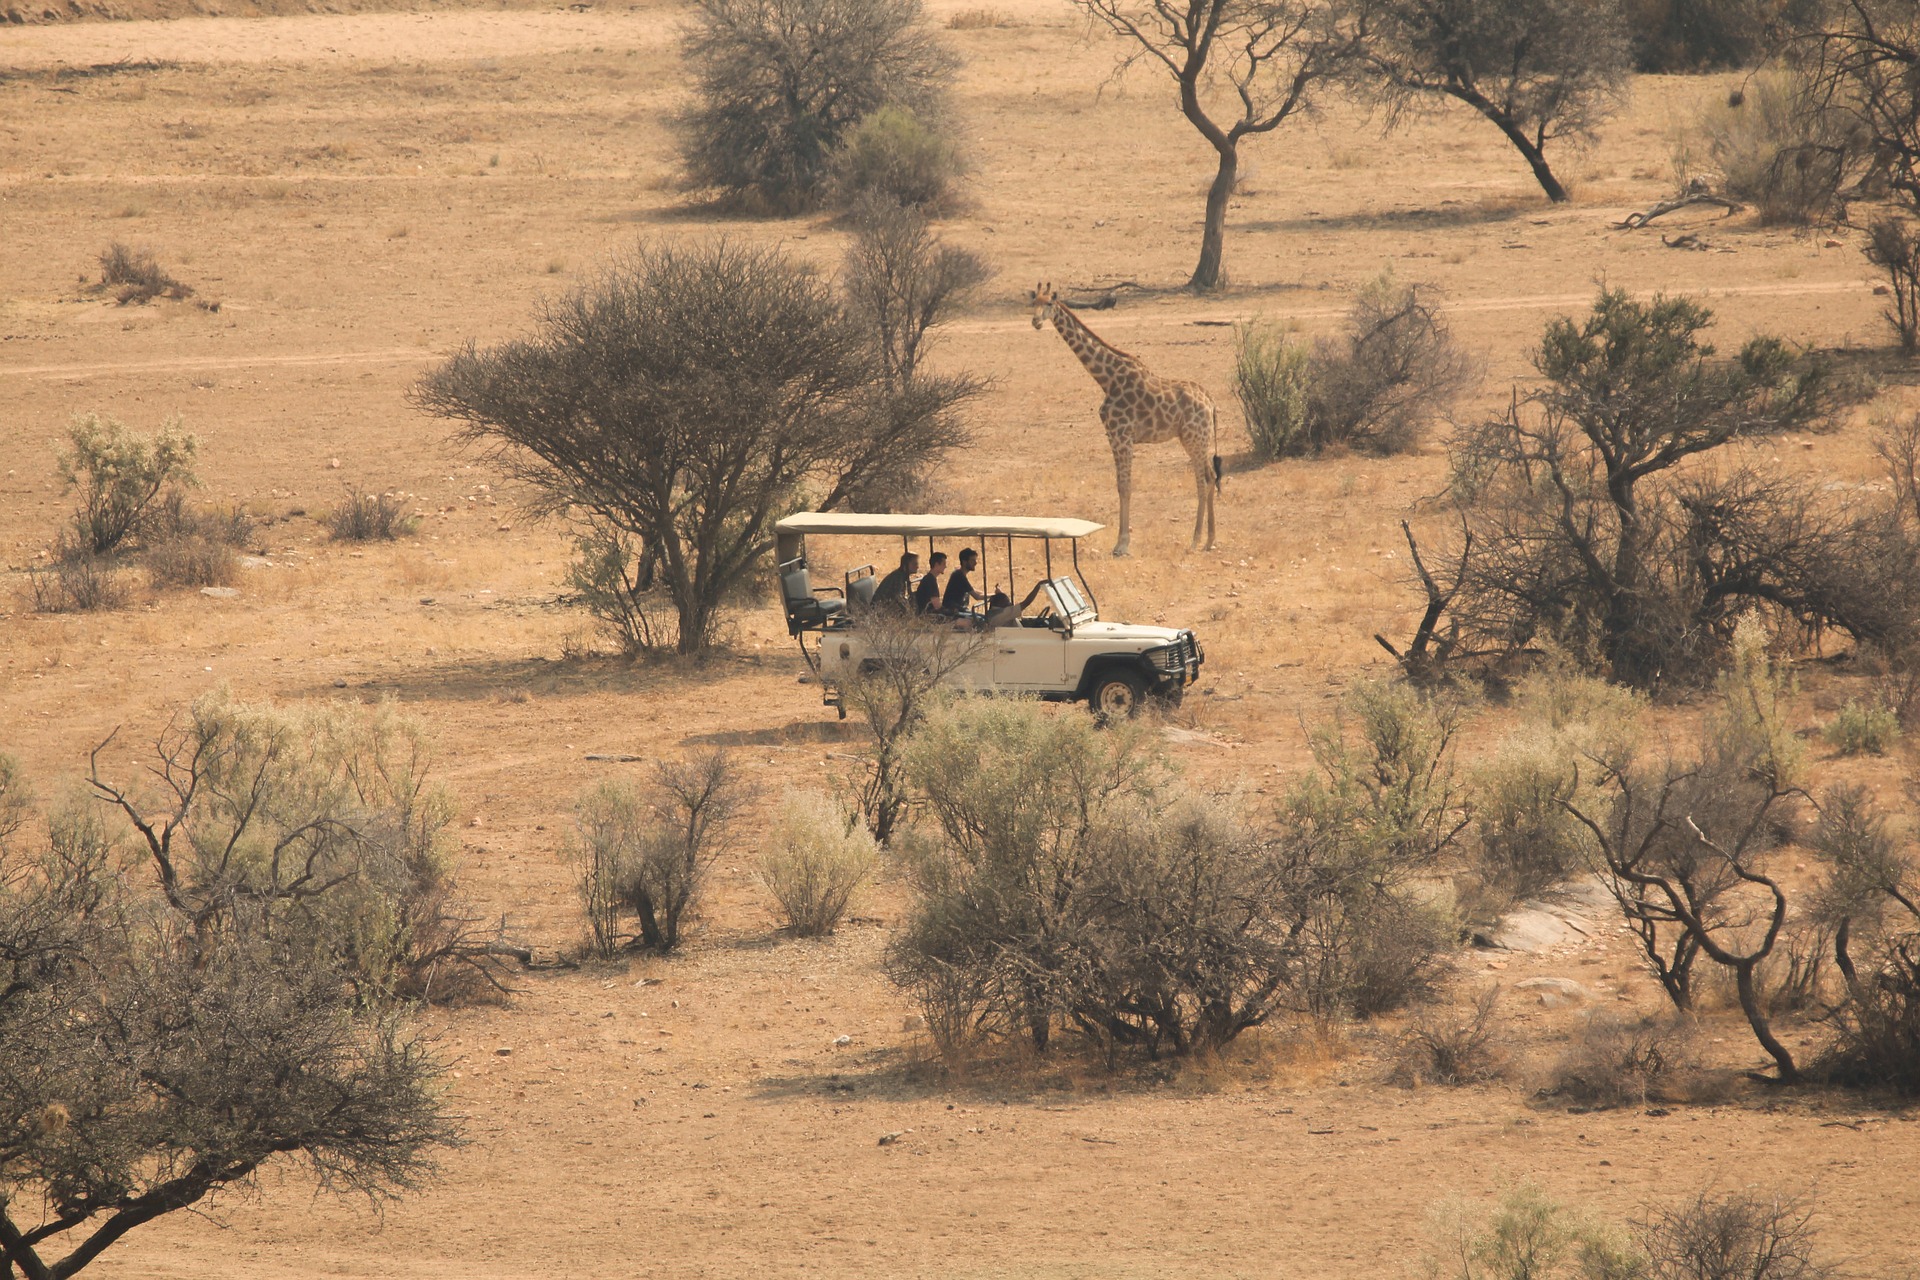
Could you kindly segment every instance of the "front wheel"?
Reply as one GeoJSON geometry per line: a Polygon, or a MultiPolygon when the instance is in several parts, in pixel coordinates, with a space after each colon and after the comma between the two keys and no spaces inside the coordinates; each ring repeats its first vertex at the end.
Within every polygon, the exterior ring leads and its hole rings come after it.
{"type": "Polygon", "coordinates": [[[1088,703],[1096,718],[1103,724],[1137,715],[1145,699],[1146,687],[1144,679],[1136,672],[1120,669],[1103,673],[1096,678],[1089,692],[1088,703]]]}

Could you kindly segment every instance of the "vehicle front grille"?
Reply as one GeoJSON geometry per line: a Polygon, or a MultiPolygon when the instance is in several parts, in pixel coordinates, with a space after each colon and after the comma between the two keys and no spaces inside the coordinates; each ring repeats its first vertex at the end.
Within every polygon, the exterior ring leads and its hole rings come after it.
{"type": "Polygon", "coordinates": [[[1146,651],[1143,656],[1157,669],[1168,674],[1180,674],[1196,661],[1197,655],[1196,645],[1190,633],[1185,633],[1175,643],[1146,651]]]}

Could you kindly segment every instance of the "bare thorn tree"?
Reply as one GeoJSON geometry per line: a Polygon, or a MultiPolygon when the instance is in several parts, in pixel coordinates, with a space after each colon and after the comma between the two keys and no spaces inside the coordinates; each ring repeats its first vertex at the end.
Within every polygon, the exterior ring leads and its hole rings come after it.
{"type": "Polygon", "coordinates": [[[1317,92],[1354,64],[1361,50],[1366,13],[1374,0],[1070,0],[1090,19],[1132,43],[1120,64],[1121,73],[1139,63],[1159,67],[1176,82],[1182,114],[1216,152],[1218,166],[1207,196],[1201,252],[1187,287],[1203,292],[1224,283],[1223,257],[1227,210],[1238,179],[1241,142],[1273,131],[1296,114],[1312,109],[1317,92]]]}

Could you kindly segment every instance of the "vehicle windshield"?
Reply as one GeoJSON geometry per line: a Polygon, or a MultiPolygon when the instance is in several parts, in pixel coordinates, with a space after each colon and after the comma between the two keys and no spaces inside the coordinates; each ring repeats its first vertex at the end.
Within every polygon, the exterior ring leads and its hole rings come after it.
{"type": "Polygon", "coordinates": [[[1073,626],[1093,618],[1093,607],[1087,602],[1078,585],[1071,577],[1061,576],[1050,580],[1047,589],[1054,612],[1073,626]]]}

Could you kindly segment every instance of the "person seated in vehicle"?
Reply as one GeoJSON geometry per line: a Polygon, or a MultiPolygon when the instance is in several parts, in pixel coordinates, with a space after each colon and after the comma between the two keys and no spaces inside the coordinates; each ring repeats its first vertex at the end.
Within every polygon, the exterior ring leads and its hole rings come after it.
{"type": "Polygon", "coordinates": [[[974,601],[987,602],[987,596],[972,587],[970,578],[978,559],[978,551],[973,548],[965,548],[959,554],[959,567],[949,576],[942,599],[940,609],[942,613],[955,617],[971,616],[974,601]]]}
{"type": "Polygon", "coordinates": [[[996,590],[988,601],[990,606],[983,623],[984,628],[1010,627],[1019,625],[1022,614],[1047,586],[1047,579],[1040,579],[1018,605],[1011,603],[1011,598],[1004,593],[996,590]]]}
{"type": "Polygon", "coordinates": [[[939,577],[946,572],[948,556],[943,552],[935,551],[930,555],[927,570],[913,590],[912,599],[913,612],[920,616],[935,615],[943,612],[939,577]]]}
{"type": "Polygon", "coordinates": [[[912,578],[919,568],[919,556],[910,550],[901,556],[899,567],[885,575],[876,587],[870,606],[877,610],[885,610],[905,614],[909,608],[909,592],[912,578]]]}

